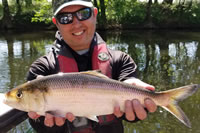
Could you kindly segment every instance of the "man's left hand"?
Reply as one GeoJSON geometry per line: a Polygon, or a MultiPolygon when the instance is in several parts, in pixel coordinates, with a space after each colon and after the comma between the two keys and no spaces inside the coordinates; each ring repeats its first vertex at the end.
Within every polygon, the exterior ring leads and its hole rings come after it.
{"type": "MultiPolygon", "coordinates": [[[[119,106],[115,106],[114,109],[114,115],[118,117],[118,118],[122,116],[125,112],[126,119],[130,121],[136,120],[135,119],[136,117],[141,120],[143,120],[147,117],[147,113],[145,109],[145,108],[150,112],[155,112],[157,108],[157,105],[152,101],[154,100],[149,99],[145,99],[144,101],[144,105],[141,104],[139,100],[135,99],[131,99],[133,100],[126,100],[125,103],[125,108],[124,113],[122,112],[121,111],[119,106]]],[[[140,80],[135,78],[131,78],[131,79],[126,80],[123,82],[138,86],[139,87],[145,88],[149,90],[154,91],[155,89],[155,87],[144,82],[140,80]]]]}

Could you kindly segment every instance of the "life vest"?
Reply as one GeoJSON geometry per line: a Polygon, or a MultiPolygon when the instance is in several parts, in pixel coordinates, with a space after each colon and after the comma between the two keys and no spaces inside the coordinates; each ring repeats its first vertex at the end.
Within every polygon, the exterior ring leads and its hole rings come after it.
{"type": "MultiPolygon", "coordinates": [[[[111,75],[112,69],[110,65],[110,58],[109,53],[107,47],[105,43],[100,43],[96,45],[95,45],[93,50],[92,57],[92,69],[95,70],[99,70],[104,74],[111,78],[111,75]]],[[[61,72],[67,73],[68,72],[79,72],[77,63],[72,55],[70,51],[67,47],[62,47],[58,53],[57,51],[57,57],[59,65],[60,71],[61,72]]],[[[113,122],[117,120],[115,116],[112,114],[110,115],[98,116],[100,126],[101,125],[105,125],[109,123],[113,122]]],[[[92,126],[88,127],[88,126],[85,128],[80,129],[82,130],[74,131],[72,130],[73,133],[94,133],[94,131],[92,131],[92,126]]]]}
{"type": "MultiPolygon", "coordinates": [[[[110,64],[109,55],[106,45],[107,44],[102,43],[102,44],[95,45],[93,50],[92,59],[92,69],[95,70],[99,70],[105,75],[106,75],[111,78],[111,68],[110,64]]],[[[70,51],[65,47],[63,47],[63,50],[59,52],[58,57],[57,56],[59,64],[60,72],[78,72],[78,66],[70,51]]]]}

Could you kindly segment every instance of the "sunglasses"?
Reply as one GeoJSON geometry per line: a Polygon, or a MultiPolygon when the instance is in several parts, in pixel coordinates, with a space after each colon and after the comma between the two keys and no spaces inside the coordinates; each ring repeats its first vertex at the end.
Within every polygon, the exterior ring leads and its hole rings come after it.
{"type": "Polygon", "coordinates": [[[60,13],[57,15],[56,16],[57,21],[61,24],[69,24],[73,22],[73,17],[76,16],[76,17],[79,21],[83,21],[89,19],[91,17],[92,13],[92,12],[91,8],[83,8],[75,12],[66,12],[60,13]]]}

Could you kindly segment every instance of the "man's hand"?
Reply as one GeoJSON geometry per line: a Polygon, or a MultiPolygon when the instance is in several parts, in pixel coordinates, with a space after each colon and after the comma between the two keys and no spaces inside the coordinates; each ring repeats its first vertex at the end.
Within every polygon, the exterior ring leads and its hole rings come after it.
{"type": "Polygon", "coordinates": [[[138,87],[146,88],[148,90],[154,91],[155,89],[155,87],[144,82],[139,79],[135,78],[131,78],[126,80],[123,82],[134,85],[138,87]]]}
{"type": "MultiPolygon", "coordinates": [[[[145,109],[143,108],[145,108],[150,112],[155,112],[157,108],[156,104],[150,99],[145,99],[144,102],[144,106],[138,101],[140,100],[134,99],[130,100],[125,101],[125,115],[127,120],[131,121],[135,120],[136,117],[140,119],[140,120],[144,120],[147,116],[147,113],[145,109]]],[[[142,87],[147,89],[150,90],[154,91],[155,89],[155,87],[146,83],[144,83],[144,82],[140,80],[135,78],[131,78],[131,79],[126,80],[123,82],[127,83],[138,86],[138,87],[142,87]]],[[[117,117],[121,117],[124,113],[120,111],[120,107],[119,106],[115,106],[114,109],[114,113],[117,117]]]]}
{"type": "MultiPolygon", "coordinates": [[[[48,113],[46,113],[45,117],[44,124],[49,127],[53,127],[55,125],[60,126],[64,125],[66,119],[68,119],[71,123],[75,118],[75,117],[72,113],[68,113],[66,114],[66,118],[60,117],[56,117],[48,113]]],[[[37,119],[41,116],[37,114],[38,113],[32,112],[28,112],[28,116],[32,119],[37,119]]]]}

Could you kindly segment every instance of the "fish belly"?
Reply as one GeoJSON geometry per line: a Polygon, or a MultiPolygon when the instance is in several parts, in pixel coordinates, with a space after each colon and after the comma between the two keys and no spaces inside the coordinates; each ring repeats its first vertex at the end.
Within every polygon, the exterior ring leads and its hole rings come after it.
{"type": "Polygon", "coordinates": [[[97,116],[101,115],[112,114],[113,112],[114,106],[119,105],[123,112],[125,100],[129,99],[132,100],[134,96],[129,93],[116,92],[116,91],[109,90],[107,91],[99,89],[86,89],[74,88],[70,90],[68,89],[57,89],[49,91],[48,95],[45,96],[46,102],[45,112],[46,111],[55,113],[53,114],[59,116],[64,116],[69,112],[73,113],[76,116],[82,116],[80,117],[87,116],[97,116]]]}

